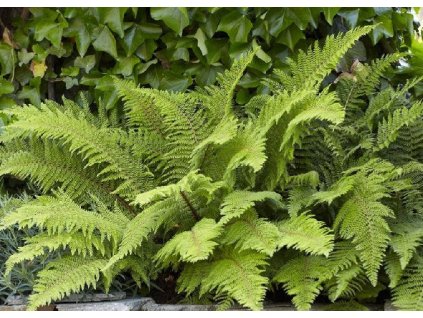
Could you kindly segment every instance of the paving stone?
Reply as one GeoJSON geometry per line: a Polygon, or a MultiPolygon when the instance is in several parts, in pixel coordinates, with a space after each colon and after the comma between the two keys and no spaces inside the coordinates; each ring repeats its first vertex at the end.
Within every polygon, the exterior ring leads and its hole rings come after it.
{"type": "Polygon", "coordinates": [[[131,298],[121,300],[100,302],[82,303],[66,303],[56,304],[57,311],[139,311],[144,304],[153,299],[149,298],[131,298]]]}
{"type": "Polygon", "coordinates": [[[60,300],[58,303],[66,303],[97,302],[106,301],[121,300],[126,298],[126,293],[124,292],[115,292],[107,294],[102,293],[90,294],[73,294],[60,300]]]}

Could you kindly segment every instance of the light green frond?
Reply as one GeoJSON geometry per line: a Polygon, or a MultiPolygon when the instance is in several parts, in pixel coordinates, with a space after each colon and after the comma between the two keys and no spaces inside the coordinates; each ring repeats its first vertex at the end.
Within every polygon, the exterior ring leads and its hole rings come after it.
{"type": "Polygon", "coordinates": [[[276,249],[281,235],[277,227],[272,223],[262,218],[258,218],[257,214],[250,210],[237,219],[232,219],[231,222],[226,225],[223,235],[219,242],[226,245],[234,244],[236,249],[241,251],[246,250],[253,250],[272,256],[276,249]]]}
{"type": "Polygon", "coordinates": [[[404,269],[407,265],[415,253],[417,248],[423,244],[423,218],[416,216],[414,217],[405,218],[403,222],[394,223],[391,228],[393,233],[390,244],[394,252],[400,256],[400,260],[401,268],[404,269]]]}
{"type": "Polygon", "coordinates": [[[137,283],[138,286],[141,286],[141,281],[145,283],[150,288],[150,284],[149,269],[150,262],[143,258],[135,255],[130,255],[116,262],[113,266],[108,268],[108,270],[102,271],[106,291],[107,293],[110,288],[114,278],[120,273],[129,271],[133,280],[137,283]]]}
{"type": "Polygon", "coordinates": [[[398,255],[392,251],[388,251],[388,252],[385,258],[385,262],[384,267],[390,281],[389,286],[391,288],[393,288],[397,286],[400,280],[403,273],[403,269],[401,268],[401,264],[400,259],[398,255]]]}
{"type": "Polygon", "coordinates": [[[217,224],[214,220],[205,218],[195,224],[195,225],[191,230],[180,233],[176,235],[163,246],[156,254],[155,259],[161,264],[167,267],[170,259],[174,258],[175,254],[179,256],[179,260],[183,262],[189,262],[193,263],[198,261],[207,259],[218,244],[216,240],[221,234],[223,229],[221,225],[217,224]]]}
{"type": "Polygon", "coordinates": [[[288,212],[291,217],[295,217],[303,210],[308,208],[314,201],[313,196],[316,192],[316,190],[308,187],[298,186],[299,187],[294,187],[289,191],[288,206],[288,212]]]}
{"type": "Polygon", "coordinates": [[[155,132],[159,138],[164,138],[166,135],[165,126],[161,112],[153,96],[149,96],[144,90],[138,89],[132,81],[123,80],[115,78],[114,83],[119,95],[124,100],[124,109],[128,122],[131,127],[139,127],[143,129],[146,129],[151,132],[155,132]]]}
{"type": "Polygon", "coordinates": [[[393,290],[393,305],[397,307],[401,310],[410,310],[419,311],[423,310],[423,259],[420,255],[410,262],[399,282],[393,290]]]}
{"type": "Polygon", "coordinates": [[[122,234],[122,225],[110,221],[101,216],[99,213],[82,209],[79,205],[74,202],[67,196],[59,193],[56,197],[46,196],[42,196],[20,207],[13,212],[4,217],[1,225],[4,227],[9,227],[16,224],[21,228],[36,226],[42,229],[46,229],[49,234],[58,234],[66,232],[70,233],[81,231],[84,236],[91,237],[95,231],[98,231],[103,241],[106,238],[115,242],[119,242],[122,234]]]}
{"type": "Polygon", "coordinates": [[[212,261],[203,261],[186,265],[178,280],[178,291],[190,294],[199,287],[200,289],[200,296],[209,291],[214,291],[218,295],[223,295],[234,299],[242,305],[254,310],[261,310],[265,292],[265,287],[268,282],[266,278],[262,276],[263,268],[266,264],[264,255],[249,251],[239,253],[235,251],[226,251],[218,258],[212,261]]]}
{"type": "Polygon", "coordinates": [[[309,186],[313,188],[317,187],[319,183],[319,175],[315,170],[296,175],[290,176],[289,176],[288,180],[288,184],[290,184],[296,186],[309,186]]]}
{"type": "Polygon", "coordinates": [[[133,253],[137,248],[141,246],[150,234],[158,229],[162,223],[164,214],[173,212],[177,206],[172,200],[168,199],[156,203],[141,212],[127,224],[123,231],[123,236],[117,253],[112,257],[110,259],[106,267],[102,270],[106,271],[113,265],[120,260],[133,253]]]}
{"type": "Polygon", "coordinates": [[[400,108],[389,114],[387,118],[384,118],[378,126],[377,138],[376,143],[376,150],[380,150],[389,146],[398,136],[399,130],[403,127],[409,125],[415,121],[420,118],[423,112],[423,102],[416,102],[409,109],[405,107],[400,108]]]}
{"type": "Polygon", "coordinates": [[[290,121],[285,132],[280,148],[282,150],[290,143],[295,144],[299,142],[301,133],[305,129],[301,126],[313,120],[325,120],[334,124],[338,124],[343,121],[345,113],[343,107],[339,103],[335,93],[328,93],[326,94],[322,93],[319,98],[306,109],[298,114],[290,121]]]}
{"type": "Polygon", "coordinates": [[[101,259],[77,256],[65,256],[50,262],[47,267],[39,272],[37,281],[33,288],[33,294],[30,295],[28,301],[28,310],[35,310],[39,307],[49,304],[53,301],[59,300],[73,293],[79,293],[87,287],[95,287],[100,277],[100,269],[106,264],[106,260],[101,259]]]}
{"type": "Polygon", "coordinates": [[[309,310],[312,303],[321,291],[323,288],[322,283],[332,277],[332,270],[327,259],[321,256],[299,256],[285,263],[273,279],[274,282],[283,284],[284,288],[289,295],[294,296],[292,301],[296,308],[300,310],[309,310]]]}
{"type": "Polygon", "coordinates": [[[317,40],[314,45],[309,48],[306,52],[300,51],[296,60],[290,59],[288,60],[291,76],[281,71],[276,72],[285,88],[291,91],[295,89],[301,89],[305,87],[311,88],[322,81],[337,65],[346,52],[351,48],[360,37],[370,32],[375,26],[367,26],[363,27],[358,27],[345,33],[341,33],[335,36],[333,35],[327,37],[321,49],[317,40]]]}
{"type": "Polygon", "coordinates": [[[33,140],[29,143],[23,142],[9,144],[1,150],[1,158],[0,175],[10,174],[23,179],[27,178],[39,186],[45,193],[59,186],[72,198],[83,202],[89,200],[88,192],[92,193],[99,197],[106,202],[112,203],[115,198],[110,192],[114,190],[113,185],[107,182],[102,182],[97,176],[99,170],[93,167],[83,167],[87,163],[76,154],[71,154],[68,150],[66,146],[60,147],[56,144],[47,140],[43,142],[39,140],[33,140]]]}
{"type": "Polygon", "coordinates": [[[11,272],[14,266],[25,261],[31,261],[40,256],[54,251],[60,249],[64,249],[68,248],[70,253],[73,255],[78,255],[83,257],[92,256],[97,252],[104,256],[105,252],[105,246],[99,237],[93,236],[89,238],[79,233],[64,233],[53,235],[44,233],[28,238],[25,246],[19,248],[18,252],[10,256],[6,263],[6,269],[4,274],[7,275],[11,272]]]}
{"type": "Polygon", "coordinates": [[[330,229],[325,226],[324,222],[319,221],[307,214],[302,214],[298,216],[291,217],[287,220],[278,223],[278,228],[281,234],[278,244],[281,247],[285,247],[297,249],[313,255],[323,255],[328,256],[333,249],[334,245],[333,244],[334,237],[330,229]]]}
{"type": "Polygon", "coordinates": [[[383,183],[386,180],[380,175],[373,174],[369,177],[359,178],[347,201],[343,204],[336,217],[334,227],[344,239],[352,239],[357,249],[360,253],[360,259],[373,286],[377,284],[377,274],[382,262],[389,239],[389,234],[390,230],[388,225],[386,219],[393,216],[393,211],[387,206],[381,203],[380,200],[387,196],[387,190],[383,183]]]}
{"type": "Polygon", "coordinates": [[[354,176],[350,176],[344,177],[340,179],[326,191],[320,191],[313,194],[313,198],[318,202],[325,202],[329,204],[329,205],[336,199],[343,196],[349,192],[353,189],[357,181],[357,177],[353,175],[354,176]]]}
{"type": "Polygon", "coordinates": [[[407,92],[423,80],[423,77],[419,77],[408,80],[403,87],[395,90],[389,87],[383,90],[371,99],[367,108],[364,115],[363,119],[367,124],[368,127],[372,129],[375,124],[374,120],[378,115],[384,111],[392,109],[398,104],[402,104],[406,101],[405,96],[407,92]]]}
{"type": "Polygon", "coordinates": [[[265,200],[269,199],[277,201],[281,201],[282,197],[275,192],[267,191],[258,192],[242,191],[233,191],[225,197],[221,206],[221,213],[222,217],[219,223],[224,224],[228,222],[232,219],[241,216],[245,212],[250,209],[254,206],[256,202],[261,202],[265,200]]]}
{"type": "Polygon", "coordinates": [[[217,80],[219,84],[206,87],[201,94],[203,102],[210,112],[213,119],[218,122],[222,119],[224,115],[232,114],[233,110],[232,109],[235,89],[247,67],[251,62],[258,48],[243,55],[233,63],[230,69],[218,75],[217,80]]]}
{"type": "Polygon", "coordinates": [[[68,144],[70,154],[75,152],[88,161],[86,166],[100,165],[104,164],[105,166],[98,175],[102,175],[103,180],[121,180],[121,184],[115,192],[121,193],[126,196],[130,196],[132,191],[141,192],[152,186],[151,181],[151,173],[146,166],[132,160],[128,151],[119,146],[127,136],[122,130],[101,128],[89,122],[83,112],[76,114],[70,109],[57,106],[53,108],[43,104],[40,109],[34,106],[16,107],[8,110],[9,114],[19,118],[8,126],[1,138],[5,143],[15,139],[30,137],[54,140],[63,144],[68,144]]]}
{"type": "Polygon", "coordinates": [[[353,265],[347,269],[342,270],[337,272],[332,279],[328,282],[326,286],[328,290],[329,295],[329,299],[333,302],[340,298],[352,298],[357,293],[363,290],[364,286],[369,282],[362,268],[358,265],[353,265]]]}
{"type": "Polygon", "coordinates": [[[203,163],[208,153],[213,146],[219,146],[224,144],[235,138],[238,132],[238,122],[235,116],[225,116],[219,124],[215,128],[211,134],[197,145],[194,149],[192,155],[192,159],[191,159],[193,167],[197,169],[201,169],[203,163]]]}

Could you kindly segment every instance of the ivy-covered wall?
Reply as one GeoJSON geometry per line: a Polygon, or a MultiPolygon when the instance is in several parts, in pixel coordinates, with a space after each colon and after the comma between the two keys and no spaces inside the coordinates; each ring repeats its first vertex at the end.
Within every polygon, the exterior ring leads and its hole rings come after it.
{"type": "Polygon", "coordinates": [[[287,58],[316,39],[322,39],[327,35],[352,28],[358,25],[379,24],[376,29],[355,48],[355,56],[361,59],[373,58],[398,49],[405,44],[410,45],[414,27],[411,9],[401,8],[130,8],[57,8],[32,8],[28,9],[1,9],[0,22],[2,37],[0,44],[0,107],[4,108],[16,103],[27,103],[38,104],[45,98],[60,100],[62,95],[73,97],[80,91],[86,92],[89,100],[101,100],[111,109],[117,101],[117,95],[111,84],[110,74],[133,79],[139,84],[161,89],[184,90],[196,84],[201,86],[215,82],[216,74],[227,67],[244,52],[253,46],[262,46],[242,80],[236,96],[240,104],[248,100],[252,89],[264,90],[259,80],[274,67],[283,68],[287,58]]]}

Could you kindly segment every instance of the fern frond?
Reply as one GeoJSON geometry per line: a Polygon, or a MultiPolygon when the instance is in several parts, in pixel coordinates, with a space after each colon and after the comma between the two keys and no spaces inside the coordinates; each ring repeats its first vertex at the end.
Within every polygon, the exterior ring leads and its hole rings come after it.
{"type": "Polygon", "coordinates": [[[41,229],[46,229],[49,234],[71,233],[81,231],[84,236],[91,237],[95,231],[98,231],[102,240],[107,239],[116,242],[120,241],[122,233],[123,225],[107,220],[98,213],[82,209],[82,208],[63,193],[58,193],[56,197],[46,196],[42,196],[20,207],[13,212],[7,215],[2,219],[1,226],[6,228],[16,224],[21,228],[29,228],[36,226],[41,229]]]}
{"type": "Polygon", "coordinates": [[[34,293],[29,296],[28,303],[28,310],[36,310],[38,307],[49,304],[53,301],[59,300],[73,293],[78,293],[88,287],[95,287],[100,277],[100,270],[106,264],[106,260],[102,259],[77,256],[65,256],[50,262],[47,267],[38,273],[38,279],[33,288],[34,293]]]}
{"type": "Polygon", "coordinates": [[[86,166],[101,165],[107,165],[98,173],[106,180],[121,180],[122,184],[114,191],[127,196],[129,191],[141,192],[152,187],[151,173],[143,163],[134,162],[127,151],[119,146],[127,136],[123,131],[100,128],[90,122],[82,112],[75,114],[72,109],[60,107],[60,105],[53,105],[43,104],[40,109],[33,106],[17,107],[7,111],[19,119],[9,126],[1,137],[2,141],[7,142],[16,139],[30,137],[55,140],[63,144],[68,144],[70,153],[77,153],[87,160],[86,166]]]}
{"type": "Polygon", "coordinates": [[[323,288],[322,283],[332,277],[332,270],[327,259],[320,256],[299,256],[285,263],[273,279],[273,282],[282,283],[285,289],[289,295],[294,296],[292,301],[297,309],[302,310],[309,310],[312,303],[323,288]]]}
{"type": "Polygon", "coordinates": [[[60,186],[71,198],[85,202],[89,201],[88,191],[89,192],[99,197],[106,202],[111,203],[119,198],[110,193],[114,190],[113,184],[107,182],[102,182],[96,176],[100,171],[92,167],[83,167],[87,163],[76,154],[71,154],[65,146],[61,147],[47,140],[43,143],[38,140],[32,140],[29,143],[23,142],[8,144],[1,151],[1,156],[0,175],[10,174],[23,179],[27,178],[39,186],[45,193],[60,186]]]}
{"type": "Polygon", "coordinates": [[[299,186],[295,187],[289,191],[288,206],[288,214],[292,217],[296,217],[301,211],[305,209],[314,202],[313,196],[316,192],[316,190],[308,187],[299,186]]]}
{"type": "Polygon", "coordinates": [[[246,212],[240,217],[232,221],[226,225],[223,236],[220,240],[221,243],[227,245],[234,244],[236,249],[242,251],[251,249],[265,254],[271,256],[276,250],[278,242],[280,238],[280,233],[275,225],[262,218],[258,218],[257,214],[251,210],[246,212]]]}
{"type": "Polygon", "coordinates": [[[378,125],[377,140],[376,146],[376,150],[380,150],[387,147],[397,138],[399,130],[404,126],[408,126],[416,120],[422,115],[423,111],[423,102],[415,102],[410,109],[404,107],[396,110],[392,113],[378,125]]]}
{"type": "Polygon", "coordinates": [[[423,244],[423,218],[415,216],[417,217],[412,217],[404,218],[404,220],[393,224],[391,227],[393,234],[391,238],[390,244],[394,252],[400,256],[400,260],[401,268],[404,269],[412,258],[417,248],[423,244]]]}
{"type": "Polygon", "coordinates": [[[384,267],[390,281],[389,286],[391,288],[393,288],[397,286],[400,280],[403,273],[403,269],[401,266],[401,264],[399,256],[395,253],[389,250],[385,258],[385,262],[384,267]]]}
{"type": "Polygon", "coordinates": [[[296,59],[297,60],[289,59],[288,62],[291,74],[288,75],[282,71],[275,72],[286,89],[290,91],[297,89],[311,88],[318,84],[335,68],[342,57],[355,43],[360,37],[370,32],[374,26],[367,26],[363,27],[359,27],[342,34],[328,36],[322,48],[321,49],[317,40],[314,45],[309,48],[306,52],[300,51],[296,59]]]}
{"type": "Polygon", "coordinates": [[[220,210],[222,217],[218,223],[225,224],[234,218],[240,217],[244,213],[255,206],[256,202],[261,202],[268,199],[276,201],[281,201],[282,197],[275,192],[267,191],[258,192],[242,191],[233,191],[225,197],[222,203],[220,210]]]}
{"type": "Polygon", "coordinates": [[[330,230],[326,227],[324,223],[317,220],[310,215],[306,214],[302,214],[298,216],[291,217],[287,220],[278,223],[278,228],[281,233],[278,244],[279,246],[297,249],[313,255],[323,255],[328,256],[333,249],[334,245],[333,244],[334,237],[330,230]]]}
{"type": "Polygon", "coordinates": [[[180,233],[176,235],[163,246],[157,253],[155,257],[156,260],[165,267],[167,267],[170,259],[175,258],[175,254],[179,256],[179,261],[192,263],[207,259],[218,244],[216,240],[222,233],[223,228],[213,220],[205,218],[195,224],[195,225],[191,230],[180,233]]]}
{"type": "Polygon", "coordinates": [[[179,292],[192,292],[195,288],[200,287],[200,296],[208,292],[214,291],[218,294],[225,294],[239,302],[242,305],[254,310],[258,310],[262,308],[267,283],[268,279],[262,275],[264,268],[267,264],[265,261],[266,255],[250,251],[239,252],[228,250],[224,250],[219,257],[211,261],[204,261],[191,264],[185,267],[178,280],[179,288],[179,292]]]}
{"type": "Polygon", "coordinates": [[[333,302],[340,298],[351,298],[357,293],[363,290],[366,283],[368,283],[368,279],[364,273],[361,267],[357,265],[354,265],[349,268],[337,272],[332,280],[328,282],[327,287],[329,295],[329,299],[333,302]]]}
{"type": "Polygon", "coordinates": [[[377,282],[377,273],[384,257],[384,253],[389,241],[389,227],[385,219],[393,216],[393,211],[387,206],[381,203],[380,200],[387,196],[387,190],[383,183],[386,179],[373,173],[370,177],[358,178],[351,195],[342,206],[337,215],[334,226],[339,232],[341,236],[346,239],[351,239],[360,253],[360,258],[371,282],[375,286],[377,282]]]}
{"type": "Polygon", "coordinates": [[[5,264],[6,266],[5,275],[11,272],[14,266],[25,261],[31,261],[38,257],[47,253],[50,253],[56,250],[61,249],[65,250],[67,248],[72,255],[78,255],[84,257],[92,256],[97,252],[104,257],[105,253],[105,246],[99,237],[93,236],[89,238],[77,232],[78,233],[64,233],[53,235],[43,233],[27,239],[25,246],[19,248],[18,252],[10,256],[5,264]]]}
{"type": "Polygon", "coordinates": [[[224,116],[233,113],[233,100],[235,89],[238,83],[247,67],[251,62],[256,53],[257,49],[250,51],[242,56],[234,62],[230,69],[218,75],[217,80],[218,84],[216,85],[206,87],[203,91],[199,90],[200,94],[198,94],[211,114],[211,119],[212,117],[217,124],[224,116]]]}
{"type": "Polygon", "coordinates": [[[419,256],[413,259],[405,270],[401,279],[397,285],[393,290],[393,305],[397,307],[402,310],[423,310],[423,258],[419,256]]]}

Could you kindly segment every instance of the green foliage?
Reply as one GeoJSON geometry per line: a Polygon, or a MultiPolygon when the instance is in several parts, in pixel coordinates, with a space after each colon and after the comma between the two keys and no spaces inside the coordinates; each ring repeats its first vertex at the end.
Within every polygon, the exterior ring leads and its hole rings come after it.
{"type": "MultiPolygon", "coordinates": [[[[189,297],[217,299],[224,308],[235,302],[254,310],[261,310],[270,281],[277,283],[276,290],[285,290],[299,310],[308,310],[322,291],[333,301],[357,302],[377,297],[387,281],[400,295],[420,287],[416,270],[409,273],[421,248],[421,233],[411,225],[423,209],[420,197],[423,188],[420,143],[421,102],[401,96],[406,92],[381,83],[380,77],[399,56],[388,56],[371,64],[358,64],[357,76],[340,76],[334,85],[323,87],[325,79],[364,35],[377,29],[367,26],[332,36],[323,44],[314,44],[265,81],[270,94],[257,96],[243,107],[234,94],[248,67],[254,64],[254,55],[261,54],[259,46],[244,55],[219,77],[216,84],[190,91],[178,93],[138,87],[127,80],[114,79],[112,84],[126,105],[121,109],[125,120],[118,120],[107,112],[102,104],[95,113],[84,103],[79,104],[65,99],[62,107],[50,101],[40,106],[13,107],[5,111],[13,120],[5,128],[0,140],[5,144],[0,166],[0,173],[29,179],[46,193],[3,217],[0,227],[36,228],[41,231],[7,261],[7,271],[13,270],[20,261],[33,260],[55,251],[61,253],[39,275],[29,304],[32,309],[103,282],[106,291],[119,272],[129,272],[136,282],[149,286],[159,272],[171,269],[178,272],[177,289],[189,297]],[[39,163],[47,156],[46,162],[56,169],[46,169],[39,163]],[[66,155],[72,156],[67,166],[59,160],[66,155]],[[23,168],[10,157],[30,164],[23,168]],[[60,280],[71,269],[72,274],[60,280]]],[[[158,9],[153,15],[178,33],[186,23],[186,11],[158,9]],[[180,18],[172,20],[173,13],[180,18]]],[[[100,10],[97,15],[112,32],[125,34],[116,16],[100,10]]],[[[300,24],[299,10],[289,16],[300,24]]],[[[242,23],[243,17],[234,18],[234,23],[242,23]]],[[[410,80],[407,90],[419,81],[410,80]]],[[[412,305],[419,308],[419,298],[412,305]]]]}
{"type": "MultiPolygon", "coordinates": [[[[21,295],[28,295],[32,290],[37,273],[43,268],[48,260],[51,259],[52,255],[47,255],[39,258],[33,261],[25,261],[13,268],[8,275],[5,274],[6,266],[6,262],[9,258],[14,256],[20,246],[24,244],[26,238],[36,235],[37,231],[33,229],[25,230],[18,230],[15,226],[7,230],[0,231],[0,303],[3,303],[10,294],[21,295]]],[[[26,195],[22,195],[21,197],[15,198],[2,196],[0,202],[0,219],[7,215],[26,202],[32,199],[26,195]]]]}
{"type": "Polygon", "coordinates": [[[284,264],[273,279],[274,282],[280,283],[284,283],[284,287],[289,295],[293,295],[293,304],[300,310],[307,310],[311,308],[311,304],[322,289],[322,282],[328,279],[332,274],[328,262],[324,257],[318,256],[301,256],[293,259],[284,264]]]}
{"type": "Polygon", "coordinates": [[[306,214],[301,214],[301,215],[289,218],[288,220],[280,222],[277,226],[282,234],[279,245],[289,247],[312,254],[323,255],[328,256],[333,249],[333,235],[323,222],[320,222],[311,216],[306,214]]]}
{"type": "Polygon", "coordinates": [[[299,49],[306,49],[311,42],[330,34],[335,34],[358,26],[378,24],[376,28],[357,45],[353,53],[345,57],[344,66],[352,59],[368,60],[403,48],[403,44],[416,46],[413,40],[413,30],[418,28],[413,21],[413,9],[407,8],[287,8],[29,8],[2,10],[0,31],[3,35],[0,45],[0,107],[8,107],[16,102],[39,104],[46,99],[57,99],[64,94],[73,99],[78,91],[84,91],[90,100],[101,101],[111,110],[117,106],[117,93],[110,76],[117,75],[156,89],[182,91],[189,87],[210,85],[214,82],[218,73],[227,68],[244,53],[259,46],[257,53],[234,93],[241,104],[245,104],[254,94],[255,87],[261,92],[267,88],[259,82],[275,68],[286,68],[287,57],[294,57],[299,49]]]}
{"type": "Polygon", "coordinates": [[[399,308],[406,310],[422,310],[423,306],[422,291],[423,288],[422,279],[423,272],[421,255],[419,255],[411,262],[404,272],[399,283],[393,290],[393,304],[399,308]]]}

